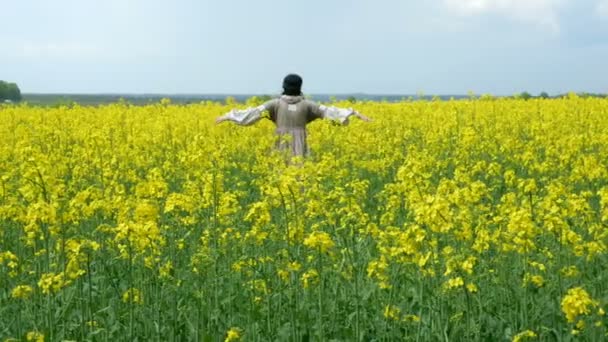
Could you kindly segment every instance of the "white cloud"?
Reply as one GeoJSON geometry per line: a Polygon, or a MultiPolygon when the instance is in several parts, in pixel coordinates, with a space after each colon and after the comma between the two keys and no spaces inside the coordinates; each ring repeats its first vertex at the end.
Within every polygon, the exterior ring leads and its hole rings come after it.
{"type": "Polygon", "coordinates": [[[601,16],[608,18],[608,0],[599,0],[596,9],[598,14],[601,16]]]}
{"type": "Polygon", "coordinates": [[[558,7],[566,0],[443,0],[444,4],[451,10],[462,15],[475,15],[487,13],[495,13],[507,16],[519,20],[536,24],[555,32],[559,31],[559,25],[557,11],[558,7]]]}

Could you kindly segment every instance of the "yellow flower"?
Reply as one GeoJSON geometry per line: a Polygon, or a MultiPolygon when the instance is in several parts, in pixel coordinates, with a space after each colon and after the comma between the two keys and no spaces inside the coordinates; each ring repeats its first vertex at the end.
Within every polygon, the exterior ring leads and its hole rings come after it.
{"type": "Polygon", "coordinates": [[[162,279],[170,278],[173,268],[172,262],[170,261],[166,261],[159,269],[159,277],[162,279]]]}
{"type": "Polygon", "coordinates": [[[420,318],[418,315],[410,314],[406,314],[408,315],[404,315],[403,320],[405,322],[420,322],[421,319],[420,318]]]}
{"type": "Polygon", "coordinates": [[[401,311],[398,307],[391,305],[386,305],[383,314],[384,317],[388,319],[395,320],[400,320],[400,315],[401,311]]]}
{"type": "Polygon", "coordinates": [[[129,289],[123,293],[122,300],[124,303],[143,304],[143,298],[142,294],[140,290],[135,288],[131,288],[129,289]]]}
{"type": "Polygon", "coordinates": [[[532,283],[535,287],[540,288],[544,286],[545,282],[543,276],[539,275],[531,275],[530,273],[526,273],[524,276],[523,283],[525,285],[532,283]]]}
{"type": "Polygon", "coordinates": [[[0,267],[4,262],[6,265],[10,270],[7,274],[12,278],[16,277],[17,273],[18,261],[19,260],[17,256],[11,252],[7,251],[3,253],[0,253],[0,267]]]}
{"type": "Polygon", "coordinates": [[[312,269],[302,274],[301,279],[302,284],[305,289],[317,284],[319,280],[319,275],[317,271],[313,269],[312,269]]]}
{"type": "Polygon", "coordinates": [[[533,262],[529,262],[530,266],[531,266],[538,269],[538,270],[543,272],[546,271],[546,268],[544,264],[537,262],[531,261],[533,262]]]}
{"type": "Polygon", "coordinates": [[[461,278],[463,277],[454,277],[456,278],[451,278],[447,280],[444,284],[444,286],[447,290],[464,286],[464,280],[461,278]]]}
{"type": "Polygon", "coordinates": [[[64,274],[66,274],[68,279],[73,280],[85,274],[86,272],[82,269],[80,267],[79,257],[76,255],[74,256],[69,257],[67,266],[65,271],[64,274]]]}
{"type": "Polygon", "coordinates": [[[576,277],[578,276],[580,272],[576,266],[572,265],[572,266],[563,267],[560,271],[563,275],[564,276],[569,278],[576,277]]]}
{"type": "Polygon", "coordinates": [[[460,266],[463,271],[468,274],[472,274],[473,272],[473,268],[475,265],[477,259],[473,256],[469,256],[466,260],[462,262],[460,266]]]}
{"type": "Polygon", "coordinates": [[[42,291],[43,294],[49,294],[57,292],[66,286],[70,285],[71,281],[65,277],[63,273],[56,274],[52,273],[46,273],[42,274],[40,280],[38,281],[38,285],[42,291]]]}
{"type": "Polygon", "coordinates": [[[381,256],[380,260],[374,260],[369,262],[367,269],[367,273],[368,277],[373,279],[375,278],[378,282],[379,287],[383,289],[388,289],[392,287],[389,282],[388,269],[389,266],[385,257],[381,256]]]}
{"type": "Polygon", "coordinates": [[[468,291],[468,292],[472,293],[476,293],[478,291],[478,287],[473,283],[468,283],[467,282],[466,287],[468,291]]]}
{"type": "Polygon", "coordinates": [[[114,240],[118,247],[122,258],[127,259],[134,253],[142,253],[148,251],[154,254],[158,254],[159,249],[165,244],[165,240],[160,228],[158,226],[155,221],[148,221],[146,222],[120,223],[114,230],[115,235],[114,240]]]}
{"type": "Polygon", "coordinates": [[[144,223],[152,221],[156,221],[159,213],[158,207],[152,203],[147,201],[139,203],[135,209],[134,213],[134,217],[137,222],[144,223]]]}
{"type": "Polygon", "coordinates": [[[226,335],[226,339],[225,337],[224,342],[239,341],[242,337],[242,331],[240,328],[236,327],[232,327],[227,331],[226,335]]]}
{"type": "Polygon", "coordinates": [[[540,275],[535,275],[531,277],[531,281],[535,286],[539,288],[544,286],[544,278],[540,275]]]}
{"type": "Polygon", "coordinates": [[[249,286],[251,290],[260,294],[266,294],[270,293],[270,289],[269,289],[266,281],[262,279],[256,279],[248,282],[249,286]]]}
{"type": "Polygon", "coordinates": [[[31,331],[26,334],[26,339],[27,341],[38,342],[44,342],[45,338],[43,334],[39,332],[35,331],[31,331]]]}
{"type": "Polygon", "coordinates": [[[99,326],[99,323],[95,320],[91,320],[86,322],[86,325],[92,328],[95,328],[99,326]]]}
{"type": "Polygon", "coordinates": [[[310,248],[314,249],[318,249],[320,252],[325,253],[329,250],[334,247],[334,243],[329,234],[325,232],[319,231],[313,231],[308,237],[304,239],[304,245],[310,248]]]}
{"type": "Polygon", "coordinates": [[[282,281],[287,282],[288,282],[290,274],[291,273],[287,271],[282,269],[278,269],[280,270],[277,270],[277,274],[282,281]]]}
{"type": "Polygon", "coordinates": [[[597,306],[597,302],[595,302],[585,290],[581,287],[577,287],[568,290],[561,302],[562,311],[565,315],[568,322],[573,323],[577,320],[578,317],[584,315],[588,315],[591,313],[591,309],[597,306]]]}
{"type": "Polygon", "coordinates": [[[28,285],[18,285],[11,291],[11,295],[13,298],[26,299],[30,297],[33,291],[32,287],[28,285]]]}
{"type": "Polygon", "coordinates": [[[513,337],[512,342],[520,342],[526,339],[530,339],[538,337],[537,336],[537,335],[534,331],[528,330],[526,330],[519,333],[513,337]]]}
{"type": "Polygon", "coordinates": [[[288,270],[292,272],[296,272],[300,270],[302,266],[301,265],[299,262],[295,261],[291,262],[287,265],[287,270],[288,270]]]}

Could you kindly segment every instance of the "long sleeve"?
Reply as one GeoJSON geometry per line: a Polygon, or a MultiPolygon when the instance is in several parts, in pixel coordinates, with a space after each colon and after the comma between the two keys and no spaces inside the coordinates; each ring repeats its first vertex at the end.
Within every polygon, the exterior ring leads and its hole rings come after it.
{"type": "Polygon", "coordinates": [[[329,107],[324,105],[314,105],[311,109],[312,115],[312,119],[321,118],[327,119],[338,122],[344,125],[348,124],[348,121],[351,116],[356,114],[356,111],[351,108],[340,108],[332,106],[329,107]]]}
{"type": "Polygon", "coordinates": [[[245,109],[234,109],[222,116],[221,119],[232,121],[240,125],[246,126],[251,125],[258,121],[262,118],[262,112],[266,110],[265,105],[261,105],[257,107],[252,107],[245,109]]]}
{"type": "Polygon", "coordinates": [[[262,118],[262,113],[265,111],[269,111],[270,114],[269,117],[272,121],[276,121],[276,107],[278,101],[275,99],[266,102],[260,106],[247,108],[248,109],[234,109],[224,115],[220,117],[220,120],[226,120],[235,122],[237,124],[245,126],[254,124],[262,118]]]}

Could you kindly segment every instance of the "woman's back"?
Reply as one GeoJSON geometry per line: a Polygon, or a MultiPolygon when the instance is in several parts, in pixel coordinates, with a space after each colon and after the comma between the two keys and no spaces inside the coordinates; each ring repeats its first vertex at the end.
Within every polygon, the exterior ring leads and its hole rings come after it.
{"type": "Polygon", "coordinates": [[[270,114],[270,118],[277,126],[277,128],[282,128],[286,129],[293,128],[305,128],[306,124],[316,119],[322,118],[322,114],[319,109],[319,105],[311,101],[307,100],[302,96],[283,95],[279,98],[271,101],[264,105],[270,114]]]}

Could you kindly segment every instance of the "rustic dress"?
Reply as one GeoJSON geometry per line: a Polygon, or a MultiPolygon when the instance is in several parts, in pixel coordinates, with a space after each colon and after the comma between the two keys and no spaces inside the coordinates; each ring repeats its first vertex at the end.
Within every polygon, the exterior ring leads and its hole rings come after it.
{"type": "Polygon", "coordinates": [[[250,125],[260,120],[264,111],[268,111],[270,120],[276,124],[277,144],[277,148],[284,150],[291,150],[292,156],[305,156],[309,154],[309,149],[307,143],[306,125],[313,120],[325,118],[339,122],[347,125],[349,117],[357,113],[351,108],[346,109],[342,108],[324,106],[306,99],[302,96],[283,95],[279,98],[271,100],[259,106],[241,110],[234,109],[221,117],[222,120],[227,120],[232,121],[240,125],[250,125]]]}

